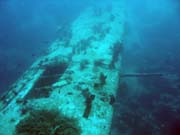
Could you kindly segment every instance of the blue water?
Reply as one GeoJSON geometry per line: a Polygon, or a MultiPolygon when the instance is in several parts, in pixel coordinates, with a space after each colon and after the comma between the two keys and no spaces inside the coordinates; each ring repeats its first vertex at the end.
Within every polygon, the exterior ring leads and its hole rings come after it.
{"type": "Polygon", "coordinates": [[[123,55],[123,73],[162,73],[164,76],[148,77],[122,78],[120,85],[118,97],[117,98],[118,104],[115,105],[115,115],[113,120],[114,130],[113,134],[116,135],[122,134],[129,135],[179,135],[180,133],[180,93],[180,40],[180,3],[176,0],[145,0],[147,1],[139,0],[129,0],[127,3],[127,24],[128,26],[123,55]]]}
{"type": "MultiPolygon", "coordinates": [[[[113,120],[112,133],[114,135],[176,135],[180,128],[180,43],[180,2],[177,0],[126,0],[125,4],[126,14],[126,37],[124,43],[124,51],[122,55],[123,59],[122,58],[123,73],[161,73],[164,75],[160,77],[148,77],[122,78],[120,84],[119,93],[116,100],[115,108],[115,112],[113,120]]],[[[54,40],[61,35],[62,39],[68,35],[69,24],[78,16],[85,7],[92,3],[85,0],[72,1],[68,0],[52,0],[54,1],[46,0],[41,1],[35,0],[28,0],[24,1],[14,0],[0,1],[0,93],[8,89],[9,85],[13,83],[38,57],[46,53],[46,49],[50,44],[54,40]],[[62,32],[57,31],[58,26],[62,26],[65,28],[62,32]]]]}
{"type": "Polygon", "coordinates": [[[78,16],[83,9],[88,6],[89,2],[79,1],[79,3],[73,2],[68,1],[70,0],[65,0],[60,2],[57,0],[49,1],[51,0],[36,1],[38,0],[28,0],[24,1],[14,0],[1,0],[0,3],[0,76],[0,93],[8,89],[9,85],[13,83],[35,60],[38,57],[46,53],[46,49],[50,44],[53,41],[58,37],[64,38],[68,33],[67,29],[74,18],[78,16]],[[58,31],[59,26],[65,28],[58,31]]]}
{"type": "Polygon", "coordinates": [[[180,40],[180,25],[179,27],[180,17],[179,15],[180,11],[180,6],[178,1],[174,0],[161,0],[155,1],[155,0],[137,1],[132,1],[127,3],[129,9],[128,12],[129,13],[128,18],[128,23],[130,27],[129,30],[131,35],[127,36],[128,48],[126,49],[132,53],[125,53],[126,57],[129,61],[128,64],[132,63],[132,65],[137,65],[136,67],[146,70],[150,70],[158,72],[169,72],[178,73],[180,65],[180,61],[179,57],[180,53],[180,46],[179,48],[180,40]],[[137,60],[133,64],[134,59],[138,59],[137,60]]]}

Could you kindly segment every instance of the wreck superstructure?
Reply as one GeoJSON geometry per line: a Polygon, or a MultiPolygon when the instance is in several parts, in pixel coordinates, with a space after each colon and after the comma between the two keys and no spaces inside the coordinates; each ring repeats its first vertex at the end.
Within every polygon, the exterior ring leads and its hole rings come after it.
{"type": "Polygon", "coordinates": [[[113,113],[113,104],[115,101],[116,93],[119,81],[119,74],[121,66],[121,53],[123,45],[124,31],[124,24],[125,26],[124,15],[123,2],[119,1],[115,1],[112,3],[106,4],[99,6],[89,7],[76,19],[72,23],[70,27],[70,37],[62,39],[61,37],[52,43],[48,50],[47,54],[37,59],[31,67],[11,86],[10,90],[1,97],[0,102],[0,135],[13,135],[17,124],[23,119],[29,115],[29,111],[36,109],[43,109],[52,110],[57,109],[60,113],[69,118],[76,118],[81,131],[81,135],[109,135],[113,113]]]}

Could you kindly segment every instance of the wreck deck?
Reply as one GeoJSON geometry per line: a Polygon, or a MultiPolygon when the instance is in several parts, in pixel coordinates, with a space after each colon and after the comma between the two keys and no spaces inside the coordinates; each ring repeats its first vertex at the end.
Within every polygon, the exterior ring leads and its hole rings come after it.
{"type": "Polygon", "coordinates": [[[121,2],[115,2],[110,6],[105,5],[100,7],[88,7],[70,26],[71,35],[68,40],[60,38],[53,42],[48,50],[48,54],[38,59],[11,87],[9,91],[2,96],[0,100],[0,135],[11,135],[14,133],[17,123],[26,116],[31,109],[39,109],[41,108],[50,110],[52,109],[56,109],[67,117],[77,119],[83,135],[109,135],[113,113],[113,104],[115,100],[117,87],[119,82],[119,73],[121,66],[121,58],[120,54],[122,50],[122,44],[124,33],[124,14],[123,7],[121,2]]]}

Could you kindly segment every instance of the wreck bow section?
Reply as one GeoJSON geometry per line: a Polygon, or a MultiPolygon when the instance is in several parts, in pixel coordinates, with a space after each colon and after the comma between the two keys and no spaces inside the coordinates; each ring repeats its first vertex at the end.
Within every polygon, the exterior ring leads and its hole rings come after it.
{"type": "MultiPolygon", "coordinates": [[[[121,58],[120,54],[123,46],[122,42],[124,34],[124,14],[122,2],[116,1],[117,2],[87,8],[71,25],[69,31],[71,33],[68,37],[64,38],[61,37],[54,42],[52,44],[48,50],[48,54],[38,59],[24,74],[19,80],[11,86],[10,90],[1,97],[0,106],[1,111],[0,114],[0,135],[10,135],[30,132],[28,128],[28,117],[33,114],[33,110],[38,114],[49,114],[45,111],[57,110],[63,117],[76,120],[78,130],[77,134],[86,135],[107,135],[110,133],[110,129],[113,112],[113,103],[115,102],[116,92],[119,80],[119,73],[121,65],[121,58]],[[20,126],[23,125],[27,127],[23,130],[19,130],[20,126]]],[[[59,135],[68,133],[71,129],[72,132],[77,131],[66,123],[63,126],[51,127],[51,133],[45,133],[55,135],[55,131],[59,135]]],[[[39,129],[35,129],[39,132],[39,129]]]]}

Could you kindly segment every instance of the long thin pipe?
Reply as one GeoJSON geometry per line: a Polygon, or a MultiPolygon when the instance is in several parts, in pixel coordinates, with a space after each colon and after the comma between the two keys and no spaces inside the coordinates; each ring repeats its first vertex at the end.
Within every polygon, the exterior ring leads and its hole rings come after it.
{"type": "Polygon", "coordinates": [[[119,77],[160,77],[164,75],[165,74],[159,73],[124,73],[119,75],[121,76],[119,77]]]}

